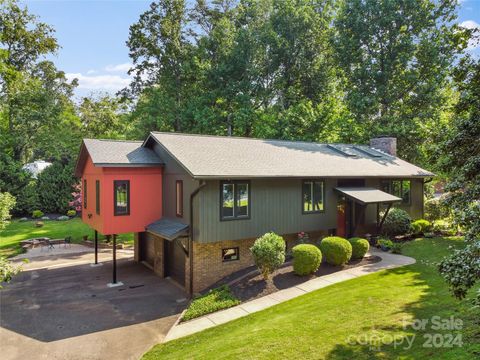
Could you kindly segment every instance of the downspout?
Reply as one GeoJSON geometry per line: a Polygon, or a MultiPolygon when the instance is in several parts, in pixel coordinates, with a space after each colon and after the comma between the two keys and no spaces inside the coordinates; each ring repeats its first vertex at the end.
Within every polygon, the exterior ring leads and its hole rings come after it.
{"type": "Polygon", "coordinates": [[[190,213],[189,236],[189,248],[188,252],[189,260],[189,292],[190,296],[193,296],[193,242],[194,238],[193,217],[193,201],[196,196],[202,188],[206,186],[206,182],[202,181],[198,187],[191,193],[190,198],[190,213]]]}

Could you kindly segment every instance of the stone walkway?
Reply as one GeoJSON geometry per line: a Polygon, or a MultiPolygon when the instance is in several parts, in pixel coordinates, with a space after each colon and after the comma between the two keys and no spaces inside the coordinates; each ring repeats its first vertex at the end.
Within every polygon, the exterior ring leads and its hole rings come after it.
{"type": "Polygon", "coordinates": [[[408,265],[415,263],[415,259],[409,257],[387,253],[376,249],[370,249],[369,255],[376,255],[382,258],[381,262],[344,270],[331,274],[313,279],[287,289],[284,289],[266,296],[246,302],[234,307],[214,313],[183,323],[175,324],[170,330],[165,338],[165,342],[186,336],[248,315],[255,312],[263,310],[280,303],[333,284],[379,271],[408,265]]]}

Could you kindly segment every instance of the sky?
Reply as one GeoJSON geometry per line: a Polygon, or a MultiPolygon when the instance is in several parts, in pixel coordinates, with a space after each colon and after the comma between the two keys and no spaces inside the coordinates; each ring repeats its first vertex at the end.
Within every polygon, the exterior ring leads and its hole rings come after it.
{"type": "MultiPolygon", "coordinates": [[[[104,92],[114,93],[128,85],[130,81],[127,72],[130,67],[130,60],[126,43],[129,31],[129,26],[136,22],[141,14],[147,10],[151,1],[137,0],[22,0],[30,12],[39,16],[40,20],[53,26],[56,31],[56,36],[61,47],[57,54],[52,58],[58,68],[64,71],[69,79],[78,78],[80,84],[76,90],[77,97],[104,92]]],[[[467,27],[480,27],[480,0],[459,0],[460,4],[458,22],[467,27]]],[[[476,57],[480,56],[480,44],[470,44],[469,49],[476,57]]]]}

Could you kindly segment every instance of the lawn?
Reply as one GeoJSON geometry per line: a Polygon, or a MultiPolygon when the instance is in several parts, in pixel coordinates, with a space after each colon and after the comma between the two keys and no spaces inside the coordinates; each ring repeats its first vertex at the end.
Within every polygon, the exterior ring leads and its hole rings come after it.
{"type": "Polygon", "coordinates": [[[440,358],[445,359],[471,359],[480,357],[480,311],[452,298],[442,278],[438,275],[435,263],[451,251],[449,247],[460,247],[463,243],[457,238],[417,239],[405,245],[403,254],[417,258],[417,263],[406,267],[383,271],[330,286],[262,311],[220,326],[180,339],[155,346],[142,359],[274,359],[278,358],[299,359],[410,359],[440,358]],[[433,330],[432,316],[448,319],[452,316],[462,320],[462,330],[433,330]],[[413,319],[428,320],[424,330],[414,330],[411,325],[413,319]],[[435,347],[453,340],[454,347],[435,347]],[[463,345],[457,346],[460,339],[463,345]],[[395,340],[396,344],[388,343],[395,340]],[[410,349],[407,340],[411,343],[410,349]]]}
{"type": "MultiPolygon", "coordinates": [[[[34,226],[35,221],[29,221],[21,222],[17,220],[12,221],[4,230],[0,232],[0,256],[14,256],[22,252],[20,245],[21,240],[38,237],[48,237],[52,239],[59,239],[71,236],[73,242],[80,242],[84,235],[89,235],[89,239],[93,239],[93,235],[94,231],[82,222],[80,218],[76,218],[64,221],[44,221],[44,226],[40,228],[34,226]]],[[[121,234],[118,238],[119,241],[129,245],[133,244],[133,234],[121,234]]],[[[104,239],[101,235],[100,240],[104,239]]]]}

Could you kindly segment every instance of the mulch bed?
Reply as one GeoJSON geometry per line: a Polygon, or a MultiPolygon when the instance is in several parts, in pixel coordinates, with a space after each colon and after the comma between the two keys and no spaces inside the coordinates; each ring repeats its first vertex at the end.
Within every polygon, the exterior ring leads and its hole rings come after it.
{"type": "Polygon", "coordinates": [[[380,262],[381,258],[377,256],[369,256],[359,260],[354,260],[343,266],[333,266],[326,263],[322,263],[317,272],[309,276],[299,276],[294,274],[292,264],[286,264],[282,267],[274,272],[271,281],[267,283],[258,272],[242,278],[238,282],[234,282],[229,285],[232,292],[237,298],[243,302],[252,300],[264,296],[268,295],[277,291],[295,286],[314,278],[331,274],[342,270],[349,269],[365,265],[380,262]]]}

